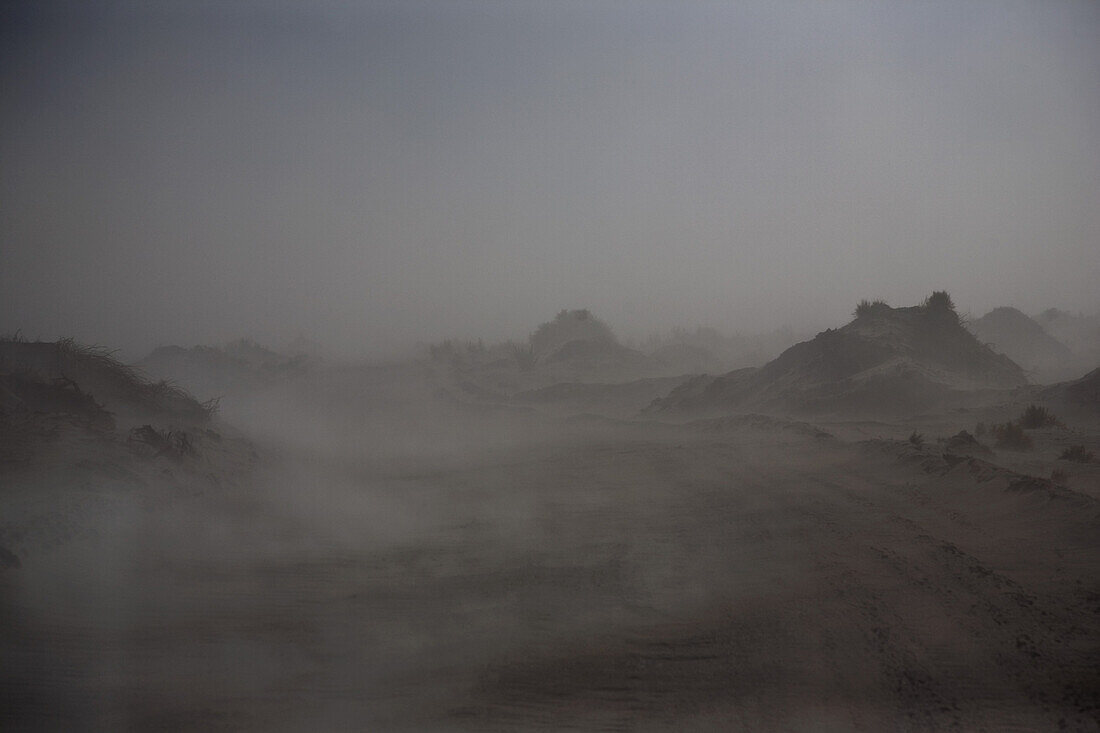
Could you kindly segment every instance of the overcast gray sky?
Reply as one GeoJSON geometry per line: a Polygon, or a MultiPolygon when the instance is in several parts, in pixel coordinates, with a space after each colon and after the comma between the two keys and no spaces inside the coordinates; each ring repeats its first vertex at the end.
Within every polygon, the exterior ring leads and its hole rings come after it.
{"type": "Polygon", "coordinates": [[[881,296],[900,306],[944,287],[975,316],[1004,303],[1032,312],[1054,306],[1095,313],[1100,300],[1100,2],[687,3],[591,2],[90,2],[3,4],[0,44],[0,330],[44,337],[72,335],[137,353],[156,344],[213,342],[244,335],[280,342],[305,334],[346,352],[366,352],[449,336],[520,337],[562,308],[589,307],[623,334],[704,323],[730,332],[840,325],[861,297],[881,296]]]}

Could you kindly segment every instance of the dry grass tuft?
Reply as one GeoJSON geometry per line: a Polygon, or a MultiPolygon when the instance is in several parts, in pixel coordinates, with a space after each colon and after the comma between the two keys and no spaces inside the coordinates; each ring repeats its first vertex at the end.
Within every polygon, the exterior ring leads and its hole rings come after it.
{"type": "Polygon", "coordinates": [[[1039,405],[1031,404],[1025,410],[1019,418],[1019,424],[1026,429],[1035,429],[1044,427],[1055,426],[1060,424],[1057,418],[1045,408],[1039,405]]]}
{"type": "Polygon", "coordinates": [[[36,373],[39,379],[47,382],[60,379],[75,391],[92,395],[99,402],[125,405],[149,413],[166,413],[176,419],[198,423],[206,423],[218,409],[217,400],[200,403],[183,388],[164,380],[152,383],[138,368],[122,363],[115,356],[115,352],[98,346],[81,344],[70,338],[63,338],[53,343],[25,341],[18,332],[13,336],[0,338],[0,371],[36,373]]]}
{"type": "Polygon", "coordinates": [[[991,432],[995,440],[995,447],[1004,449],[1021,451],[1030,450],[1033,446],[1033,441],[1024,431],[1019,424],[1010,421],[1000,425],[992,425],[991,432]]]}
{"type": "Polygon", "coordinates": [[[1093,462],[1094,454],[1086,449],[1083,445],[1075,445],[1067,448],[1059,455],[1060,460],[1066,460],[1074,462],[1085,463],[1093,462]]]}

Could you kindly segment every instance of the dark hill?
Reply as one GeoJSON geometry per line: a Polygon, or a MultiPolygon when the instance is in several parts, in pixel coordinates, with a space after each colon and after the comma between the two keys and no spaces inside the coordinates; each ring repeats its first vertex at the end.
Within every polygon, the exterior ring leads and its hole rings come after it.
{"type": "Polygon", "coordinates": [[[1100,414],[1100,368],[1096,368],[1079,379],[1050,386],[1040,394],[1040,399],[1046,402],[1057,402],[1064,408],[1076,412],[1100,414]]]}
{"type": "Polygon", "coordinates": [[[1037,322],[1015,308],[999,307],[969,324],[970,330],[981,340],[987,343],[995,350],[1008,356],[1027,370],[1034,373],[1040,381],[1066,376],[1065,371],[1072,368],[1074,357],[1070,349],[1051,335],[1037,322]]]}
{"type": "Polygon", "coordinates": [[[752,409],[811,414],[832,413],[898,414],[924,411],[959,393],[993,389],[1010,389],[1027,384],[1023,371],[1012,360],[987,348],[963,327],[946,293],[937,293],[922,306],[893,308],[881,303],[857,309],[857,317],[843,328],[826,330],[809,341],[796,344],[759,369],[743,369],[717,377],[702,377],[689,381],[649,408],[653,412],[680,411],[714,413],[752,409]]]}
{"type": "Polygon", "coordinates": [[[530,350],[535,364],[541,371],[566,381],[585,381],[589,379],[636,378],[649,375],[653,368],[645,354],[620,344],[609,326],[585,309],[560,311],[552,321],[541,324],[529,337],[530,350]]]}

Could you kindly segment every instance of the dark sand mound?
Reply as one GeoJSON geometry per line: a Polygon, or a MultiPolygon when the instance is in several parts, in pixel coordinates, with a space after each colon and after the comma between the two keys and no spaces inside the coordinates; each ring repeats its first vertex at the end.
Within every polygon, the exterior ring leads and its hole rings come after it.
{"type": "Polygon", "coordinates": [[[608,325],[585,309],[560,311],[553,320],[539,325],[528,339],[536,358],[543,359],[556,352],[563,346],[573,341],[599,343],[609,345],[618,345],[617,339],[608,325]]]}
{"type": "Polygon", "coordinates": [[[607,325],[586,310],[563,310],[552,320],[537,327],[523,344],[510,341],[488,345],[481,341],[449,340],[427,346],[424,363],[436,384],[478,398],[477,392],[484,392],[482,399],[497,401],[560,384],[629,382],[651,378],[674,377],[693,371],[681,366],[678,359],[660,359],[620,343],[607,325]]]}
{"type": "Polygon", "coordinates": [[[1040,324],[1015,308],[999,307],[969,324],[969,328],[981,341],[985,342],[995,350],[1008,356],[1042,381],[1063,376],[1066,369],[1072,369],[1074,354],[1069,348],[1047,332],[1040,324]]]}
{"type": "Polygon", "coordinates": [[[79,345],[68,339],[52,342],[27,342],[15,339],[0,340],[0,405],[6,413],[64,413],[92,418],[107,411],[128,422],[148,421],[203,426],[209,421],[214,406],[210,403],[202,404],[185,391],[166,381],[153,382],[145,378],[139,370],[119,362],[107,350],[79,345]]]}
{"type": "Polygon", "coordinates": [[[0,341],[0,471],[15,468],[25,471],[25,478],[33,483],[35,472],[52,465],[72,465],[75,475],[84,475],[88,486],[96,482],[99,469],[132,475],[135,460],[166,458],[206,474],[218,461],[211,462],[209,457],[222,454],[234,443],[214,430],[215,403],[200,403],[185,391],[166,382],[149,382],[135,369],[117,361],[106,350],[78,345],[68,339],[57,342],[26,342],[10,339],[0,341]]]}
{"type": "Polygon", "coordinates": [[[256,458],[251,445],[214,420],[214,404],[201,404],[184,391],[165,382],[151,383],[136,370],[118,362],[105,350],[77,345],[69,340],[31,343],[10,339],[0,341],[0,485],[4,486],[0,516],[0,566],[41,577],[41,563],[90,532],[89,527],[100,521],[109,522],[105,534],[124,530],[126,525],[113,519],[167,493],[192,495],[233,485],[249,473],[256,458]]]}
{"type": "Polygon", "coordinates": [[[48,381],[30,372],[20,371],[12,373],[0,373],[0,410],[5,414],[23,413],[34,414],[52,414],[59,413],[81,418],[90,423],[108,426],[114,426],[114,420],[110,413],[89,394],[82,391],[78,384],[65,378],[58,378],[48,381]]]}
{"type": "Polygon", "coordinates": [[[1065,408],[1075,412],[1079,411],[1100,415],[1100,368],[1096,368],[1079,379],[1051,386],[1041,392],[1039,396],[1040,400],[1060,404],[1065,408]]]}
{"type": "Polygon", "coordinates": [[[1067,385],[1065,391],[1067,398],[1077,405],[1094,409],[1100,409],[1100,367],[1090,372],[1082,378],[1067,385]]]}
{"type": "Polygon", "coordinates": [[[622,345],[616,338],[609,326],[586,310],[563,310],[557,314],[554,320],[540,325],[529,337],[530,350],[536,365],[554,373],[564,373],[585,376],[616,375],[620,376],[641,375],[648,367],[648,358],[640,352],[622,345]]]}
{"type": "Polygon", "coordinates": [[[712,412],[753,409],[813,414],[837,413],[895,414],[920,412],[976,391],[1012,389],[1028,383],[1023,372],[1011,359],[993,352],[963,327],[946,294],[937,294],[921,306],[894,309],[882,303],[857,308],[857,317],[844,327],[819,333],[813,340],[797,344],[761,368],[739,370],[716,378],[702,377],[685,384],[651,406],[651,412],[712,412]]]}

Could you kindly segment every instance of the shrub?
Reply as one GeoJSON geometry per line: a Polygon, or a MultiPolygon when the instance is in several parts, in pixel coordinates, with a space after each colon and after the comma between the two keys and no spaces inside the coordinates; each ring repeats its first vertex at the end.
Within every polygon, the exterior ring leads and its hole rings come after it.
{"type": "Polygon", "coordinates": [[[536,360],[533,346],[528,345],[526,346],[520,346],[515,344],[511,344],[511,350],[513,359],[518,369],[525,372],[530,371],[534,368],[536,360]]]}
{"type": "Polygon", "coordinates": [[[949,294],[945,291],[935,291],[923,302],[923,307],[928,311],[946,311],[955,312],[955,306],[949,294]]]}
{"type": "Polygon", "coordinates": [[[1051,481],[1056,484],[1061,485],[1065,485],[1067,482],[1069,477],[1068,473],[1060,469],[1054,469],[1051,473],[1051,481]]]}
{"type": "Polygon", "coordinates": [[[993,425],[991,431],[994,438],[996,447],[1012,450],[1030,450],[1033,445],[1031,438],[1024,431],[1020,425],[1010,421],[1000,425],[993,425]]]}
{"type": "Polygon", "coordinates": [[[529,338],[529,342],[537,357],[551,352],[566,343],[575,340],[592,341],[614,345],[617,341],[611,329],[602,321],[585,309],[579,310],[563,310],[558,313],[553,321],[541,324],[529,338]]]}
{"type": "Polygon", "coordinates": [[[1093,453],[1086,450],[1083,445],[1073,445],[1063,451],[1059,458],[1065,460],[1076,462],[1087,463],[1092,461],[1094,457],[1093,453]]]}
{"type": "Polygon", "coordinates": [[[919,447],[924,444],[924,439],[922,435],[915,431],[908,437],[908,442],[915,446],[919,447]]]}
{"type": "Polygon", "coordinates": [[[140,446],[155,457],[166,456],[178,461],[186,457],[197,457],[197,452],[189,434],[183,431],[159,430],[147,424],[143,426],[132,428],[128,436],[128,443],[133,448],[140,446]]]}
{"type": "Polygon", "coordinates": [[[1057,418],[1043,407],[1035,404],[1031,404],[1025,410],[1019,420],[1021,427],[1028,429],[1033,429],[1056,425],[1058,424],[1057,418]]]}
{"type": "Polygon", "coordinates": [[[446,363],[453,365],[463,365],[484,355],[486,350],[482,341],[465,341],[448,339],[436,344],[429,345],[429,357],[433,362],[446,363]]]}
{"type": "Polygon", "coordinates": [[[882,315],[891,309],[884,300],[878,299],[869,301],[863,298],[857,306],[853,314],[856,318],[882,315]]]}
{"type": "Polygon", "coordinates": [[[960,323],[960,320],[950,295],[945,291],[935,291],[922,304],[923,313],[931,323],[940,324],[960,323]]]}

